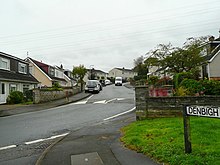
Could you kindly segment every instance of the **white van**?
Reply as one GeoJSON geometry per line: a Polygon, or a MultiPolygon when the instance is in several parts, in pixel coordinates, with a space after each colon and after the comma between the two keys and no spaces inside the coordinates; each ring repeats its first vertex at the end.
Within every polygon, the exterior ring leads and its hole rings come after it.
{"type": "Polygon", "coordinates": [[[115,80],[115,86],[122,86],[122,77],[116,77],[115,80]]]}

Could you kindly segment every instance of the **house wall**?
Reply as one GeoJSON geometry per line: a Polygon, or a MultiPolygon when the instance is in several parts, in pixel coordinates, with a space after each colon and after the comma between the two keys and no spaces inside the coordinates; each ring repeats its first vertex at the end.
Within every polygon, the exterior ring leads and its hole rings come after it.
{"type": "Polygon", "coordinates": [[[109,71],[109,75],[107,76],[115,78],[116,77],[121,77],[122,73],[121,71],[115,68],[109,71]]]}
{"type": "Polygon", "coordinates": [[[115,68],[111,70],[110,69],[108,76],[109,77],[114,77],[112,78],[118,77],[122,77],[123,79],[127,79],[132,78],[136,75],[138,75],[134,72],[125,70],[123,71],[116,68],[115,68]]]}
{"type": "Polygon", "coordinates": [[[31,74],[39,81],[41,86],[53,87],[52,86],[52,81],[48,78],[50,77],[48,77],[42,72],[34,65],[31,63],[29,63],[29,67],[31,68],[30,71],[31,69],[31,74]]]}
{"type": "Polygon", "coordinates": [[[208,64],[209,75],[210,79],[219,80],[220,80],[220,66],[219,68],[220,60],[220,50],[215,57],[212,61],[212,62],[208,64]]]}
{"type": "Polygon", "coordinates": [[[5,92],[4,90],[5,94],[3,95],[4,94],[0,94],[0,104],[2,104],[6,103],[6,100],[9,95],[11,91],[10,87],[11,85],[16,86],[15,92],[16,91],[24,92],[24,88],[23,87],[24,85],[28,85],[29,88],[28,89],[30,90],[35,88],[35,85],[33,84],[25,83],[21,83],[10,81],[0,81],[0,84],[4,83],[5,87],[5,92]]]}

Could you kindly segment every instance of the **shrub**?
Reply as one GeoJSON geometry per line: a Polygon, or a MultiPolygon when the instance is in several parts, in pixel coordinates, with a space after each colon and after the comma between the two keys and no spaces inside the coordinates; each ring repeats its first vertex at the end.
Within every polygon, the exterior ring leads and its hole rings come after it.
{"type": "Polygon", "coordinates": [[[22,103],[24,100],[24,96],[22,92],[18,91],[14,91],[12,92],[11,92],[7,99],[7,103],[11,104],[15,104],[22,103]]]}
{"type": "Polygon", "coordinates": [[[24,99],[26,102],[33,101],[33,91],[31,90],[26,90],[28,91],[24,91],[24,99]]]}
{"type": "Polygon", "coordinates": [[[148,80],[148,84],[151,85],[155,85],[158,81],[159,80],[158,76],[150,76],[148,80]]]}
{"type": "Polygon", "coordinates": [[[192,79],[185,79],[181,82],[180,87],[186,88],[189,93],[189,95],[194,95],[198,93],[199,93],[204,90],[203,86],[202,85],[199,81],[192,79]]]}
{"type": "Polygon", "coordinates": [[[200,80],[200,82],[204,88],[204,94],[207,95],[220,95],[220,82],[215,80],[200,80]]]}
{"type": "Polygon", "coordinates": [[[194,79],[194,77],[192,73],[190,72],[180,72],[182,73],[177,73],[174,77],[174,82],[175,88],[178,88],[181,82],[185,79],[194,79]]]}
{"type": "Polygon", "coordinates": [[[178,87],[180,88],[177,88],[176,92],[175,90],[175,95],[178,96],[185,96],[190,95],[190,92],[188,90],[183,87],[178,87]]]}

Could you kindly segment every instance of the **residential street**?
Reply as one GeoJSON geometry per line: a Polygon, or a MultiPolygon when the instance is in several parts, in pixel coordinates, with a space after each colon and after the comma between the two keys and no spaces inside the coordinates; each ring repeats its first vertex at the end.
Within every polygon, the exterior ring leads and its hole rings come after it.
{"type": "MultiPolygon", "coordinates": [[[[121,113],[126,112],[132,111],[134,107],[134,93],[133,89],[129,89],[123,86],[116,86],[112,85],[104,88],[99,94],[95,94],[81,101],[49,109],[33,112],[20,114],[7,117],[0,118],[0,132],[1,130],[0,145],[1,148],[0,153],[0,164],[33,164],[38,158],[40,154],[46,148],[56,140],[56,137],[64,136],[68,134],[73,135],[73,132],[78,131],[84,130],[85,128],[91,130],[89,127],[98,124],[109,121],[121,113]],[[6,147],[7,149],[3,148],[6,147]]],[[[114,131],[118,131],[119,127],[118,128],[114,131]]],[[[133,112],[133,119],[135,115],[133,112]]],[[[87,133],[91,133],[89,130],[87,133]]]]}

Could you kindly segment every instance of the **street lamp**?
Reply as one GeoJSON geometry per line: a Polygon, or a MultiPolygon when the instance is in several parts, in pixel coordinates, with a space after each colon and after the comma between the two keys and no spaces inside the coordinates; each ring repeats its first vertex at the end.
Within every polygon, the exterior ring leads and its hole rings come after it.
{"type": "Polygon", "coordinates": [[[90,81],[92,78],[92,67],[94,67],[94,65],[90,65],[90,81]]]}

